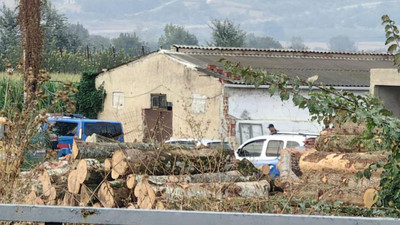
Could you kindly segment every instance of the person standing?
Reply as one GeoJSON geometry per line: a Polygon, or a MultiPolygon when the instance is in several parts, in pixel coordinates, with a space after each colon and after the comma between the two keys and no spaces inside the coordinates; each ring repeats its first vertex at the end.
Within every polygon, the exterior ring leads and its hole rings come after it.
{"type": "Polygon", "coordinates": [[[276,130],[273,124],[269,124],[268,128],[270,132],[270,135],[277,134],[278,130],[276,130]]]}

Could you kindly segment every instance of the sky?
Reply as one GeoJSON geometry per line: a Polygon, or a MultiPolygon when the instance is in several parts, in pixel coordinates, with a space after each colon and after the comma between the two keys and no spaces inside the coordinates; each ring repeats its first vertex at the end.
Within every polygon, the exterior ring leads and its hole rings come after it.
{"type": "MultiPolygon", "coordinates": [[[[355,42],[359,50],[366,50],[383,49],[385,40],[384,31],[380,18],[383,14],[387,14],[400,23],[400,0],[49,0],[58,10],[67,16],[70,23],[82,23],[91,33],[115,38],[121,32],[135,32],[148,41],[156,41],[163,31],[163,27],[168,23],[183,25],[198,37],[200,44],[205,44],[210,39],[211,33],[209,26],[211,19],[223,19],[228,18],[232,20],[244,30],[259,36],[270,36],[287,46],[292,36],[299,36],[313,49],[322,50],[327,48],[327,43],[332,36],[345,35],[355,42]]],[[[2,2],[9,6],[15,5],[16,0],[0,0],[2,2]]]]}

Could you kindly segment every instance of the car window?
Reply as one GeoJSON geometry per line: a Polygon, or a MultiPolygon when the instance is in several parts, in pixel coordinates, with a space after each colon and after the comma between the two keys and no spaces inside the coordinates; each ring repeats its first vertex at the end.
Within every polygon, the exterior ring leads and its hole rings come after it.
{"type": "Polygon", "coordinates": [[[75,136],[77,132],[77,129],[78,123],[74,122],[66,122],[56,121],[52,126],[50,133],[54,134],[58,136],[75,136]]]}
{"type": "Polygon", "coordinates": [[[266,156],[272,156],[277,157],[282,149],[284,145],[284,142],[279,140],[271,140],[270,142],[269,140],[267,147],[266,156]]]}
{"type": "Polygon", "coordinates": [[[96,134],[105,137],[115,139],[117,140],[122,134],[122,128],[121,124],[116,123],[98,122],[96,123],[85,123],[84,128],[84,133],[86,136],[90,136],[95,133],[96,134]]]}
{"type": "Polygon", "coordinates": [[[240,156],[258,157],[262,155],[261,154],[265,140],[258,140],[249,143],[242,147],[239,153],[239,157],[240,156]]]}
{"type": "Polygon", "coordinates": [[[288,141],[287,144],[287,146],[285,147],[290,148],[295,148],[300,146],[301,145],[297,142],[293,141],[288,141]]]}

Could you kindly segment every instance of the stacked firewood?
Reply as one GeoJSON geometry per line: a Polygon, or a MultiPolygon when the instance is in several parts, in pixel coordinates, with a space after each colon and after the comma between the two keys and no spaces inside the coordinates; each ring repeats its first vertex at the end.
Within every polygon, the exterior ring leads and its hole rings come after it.
{"type": "Polygon", "coordinates": [[[115,143],[86,143],[74,141],[72,158],[69,165],[61,169],[43,170],[38,183],[33,188],[25,202],[32,204],[53,204],[73,206],[84,206],[153,209],[164,209],[166,203],[170,200],[182,200],[190,198],[205,198],[209,199],[267,197],[269,193],[270,187],[268,179],[248,161],[235,162],[232,152],[215,149],[201,149],[191,150],[175,149],[170,147],[154,146],[143,144],[115,143]]]}
{"type": "Polygon", "coordinates": [[[373,163],[382,162],[386,161],[387,157],[384,153],[373,149],[368,149],[357,140],[358,136],[362,133],[362,126],[348,123],[340,127],[322,131],[316,142],[315,148],[297,149],[286,149],[282,151],[280,161],[278,165],[281,175],[275,184],[283,188],[285,192],[298,198],[311,198],[333,202],[338,201],[350,204],[369,207],[376,201],[374,194],[379,186],[380,178],[380,171],[373,172],[370,179],[362,178],[357,178],[357,172],[362,172],[373,163]]]}

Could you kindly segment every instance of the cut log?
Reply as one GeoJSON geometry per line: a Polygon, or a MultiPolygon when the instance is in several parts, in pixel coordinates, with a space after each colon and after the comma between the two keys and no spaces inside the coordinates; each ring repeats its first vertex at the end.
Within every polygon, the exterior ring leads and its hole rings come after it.
{"type": "Polygon", "coordinates": [[[312,152],[310,153],[306,153],[301,156],[299,163],[300,168],[303,173],[311,173],[314,171],[333,171],[337,173],[356,173],[365,169],[371,164],[387,160],[387,156],[382,153],[377,152],[373,154],[361,153],[340,153],[318,152],[312,152]]]}
{"type": "Polygon", "coordinates": [[[101,165],[99,161],[95,159],[81,159],[78,164],[77,167],[77,181],[81,184],[85,183],[86,184],[99,184],[104,178],[102,174],[102,169],[101,165]]]}
{"type": "Polygon", "coordinates": [[[111,173],[111,178],[115,180],[119,178],[120,176],[120,174],[115,171],[117,170],[112,170],[111,173]]]}
{"type": "Polygon", "coordinates": [[[305,173],[301,178],[303,184],[325,184],[333,188],[336,187],[346,187],[352,189],[356,189],[360,190],[360,194],[369,188],[378,188],[380,181],[380,173],[373,173],[370,179],[363,178],[359,179],[357,178],[356,173],[334,173],[330,171],[328,172],[317,172],[315,171],[311,173],[305,173]]]}
{"type": "Polygon", "coordinates": [[[62,184],[66,183],[67,179],[67,176],[70,171],[72,166],[65,166],[67,167],[53,169],[47,170],[48,173],[53,184],[62,184]]]}
{"type": "Polygon", "coordinates": [[[227,171],[229,172],[213,173],[196,174],[190,175],[162,175],[158,176],[138,175],[135,176],[136,183],[140,182],[145,176],[150,184],[161,185],[167,184],[188,183],[222,183],[239,182],[254,181],[258,180],[257,177],[251,176],[244,176],[238,171],[227,171]]]}
{"type": "MultiPolygon", "coordinates": [[[[156,194],[162,196],[166,199],[178,199],[195,197],[196,198],[213,198],[220,199],[230,197],[268,197],[270,188],[269,182],[265,180],[254,182],[248,182],[226,183],[192,183],[179,185],[173,184],[166,184],[162,186],[151,185],[151,186],[156,194]]],[[[135,190],[136,193],[137,186],[135,190]]]]}
{"type": "Polygon", "coordinates": [[[111,161],[111,160],[112,159],[108,158],[104,160],[104,170],[107,172],[111,171],[112,166],[111,161]]]}
{"type": "Polygon", "coordinates": [[[92,199],[92,193],[88,188],[87,186],[83,184],[81,187],[80,194],[80,202],[79,206],[88,206],[92,199]]]}
{"type": "Polygon", "coordinates": [[[135,188],[134,193],[134,194],[137,199],[137,203],[140,209],[152,209],[154,204],[155,204],[156,198],[155,193],[153,189],[145,177],[143,180],[139,182],[135,188]]]}
{"type": "Polygon", "coordinates": [[[245,158],[236,164],[237,170],[240,171],[241,174],[245,176],[258,176],[258,178],[261,174],[259,170],[259,169],[256,168],[249,160],[245,158]]]}
{"type": "Polygon", "coordinates": [[[56,200],[57,194],[56,188],[55,187],[51,187],[50,191],[50,195],[48,197],[47,201],[52,201],[56,200]]]}
{"type": "Polygon", "coordinates": [[[329,135],[319,136],[316,140],[315,148],[319,151],[332,152],[342,152],[340,153],[349,152],[363,152],[374,151],[374,148],[369,149],[365,147],[365,145],[359,141],[360,137],[361,136],[355,135],[339,135],[335,134],[333,135],[329,135]]]}
{"type": "Polygon", "coordinates": [[[114,197],[113,199],[114,192],[109,182],[105,181],[106,182],[103,182],[98,191],[98,198],[101,203],[104,207],[106,207],[110,208],[114,206],[114,197]]]}
{"type": "Polygon", "coordinates": [[[36,201],[37,196],[35,190],[32,190],[28,195],[26,199],[25,203],[29,205],[33,205],[37,202],[36,201]]]}
{"type": "Polygon", "coordinates": [[[300,182],[300,178],[299,178],[302,174],[299,167],[299,162],[300,158],[304,153],[309,152],[315,152],[315,149],[298,149],[286,148],[281,151],[281,153],[279,161],[277,165],[277,166],[278,171],[279,169],[280,175],[277,179],[275,179],[274,185],[275,185],[284,189],[288,188],[292,185],[300,182]]]}
{"type": "Polygon", "coordinates": [[[114,152],[115,151],[121,149],[130,149],[135,148],[136,145],[133,143],[119,143],[121,142],[113,143],[89,143],[79,140],[74,140],[72,151],[72,158],[75,159],[93,158],[100,159],[111,158],[114,152]]]}
{"type": "Polygon", "coordinates": [[[68,191],[75,194],[78,194],[80,190],[81,183],[80,183],[78,178],[78,174],[77,170],[73,170],[69,173],[68,180],[68,191]]]}
{"type": "Polygon", "coordinates": [[[71,153],[72,157],[72,160],[74,160],[78,157],[79,153],[78,144],[77,144],[78,142],[74,137],[73,141],[72,150],[71,148],[72,155],[71,153]]]}
{"type": "Polygon", "coordinates": [[[96,203],[95,204],[94,202],[93,207],[100,208],[102,207],[100,203],[98,202],[96,203]]]}
{"type": "Polygon", "coordinates": [[[116,150],[112,158],[112,171],[122,176],[132,173],[137,174],[159,175],[199,173],[218,171],[222,170],[226,162],[227,156],[230,152],[226,151],[209,149],[195,150],[148,150],[127,149],[123,150],[116,150]]]}
{"type": "Polygon", "coordinates": [[[264,165],[261,167],[261,171],[263,175],[268,176],[269,176],[270,170],[270,166],[268,165],[264,165]]]}
{"type": "MultiPolygon", "coordinates": [[[[105,181],[100,187],[98,193],[98,198],[104,207],[112,207],[116,206],[119,207],[123,207],[125,206],[132,200],[130,196],[130,190],[123,185],[118,185],[112,184],[112,182],[105,181]]],[[[122,184],[125,182],[121,182],[122,184]]]]}
{"type": "Polygon", "coordinates": [[[363,198],[364,204],[365,207],[370,209],[377,201],[378,199],[377,193],[378,193],[376,189],[367,189],[364,194],[363,198]]]}
{"type": "Polygon", "coordinates": [[[366,130],[366,126],[365,123],[354,123],[350,121],[340,125],[337,123],[333,124],[335,125],[335,128],[328,129],[324,129],[320,134],[321,136],[328,135],[362,135],[363,131],[366,130]]]}
{"type": "Polygon", "coordinates": [[[155,208],[157,210],[165,210],[165,206],[164,205],[161,201],[157,201],[155,208]]]}
{"type": "Polygon", "coordinates": [[[47,171],[45,170],[42,175],[41,178],[42,189],[42,193],[45,197],[49,197],[51,195],[51,191],[52,187],[50,177],[47,171]]]}
{"type": "Polygon", "coordinates": [[[126,185],[129,189],[133,189],[135,186],[136,182],[135,178],[136,179],[135,175],[131,174],[129,176],[128,174],[126,181],[126,185]]]}
{"type": "Polygon", "coordinates": [[[68,192],[65,192],[65,194],[63,200],[63,206],[77,206],[77,200],[73,194],[68,192]]]}

